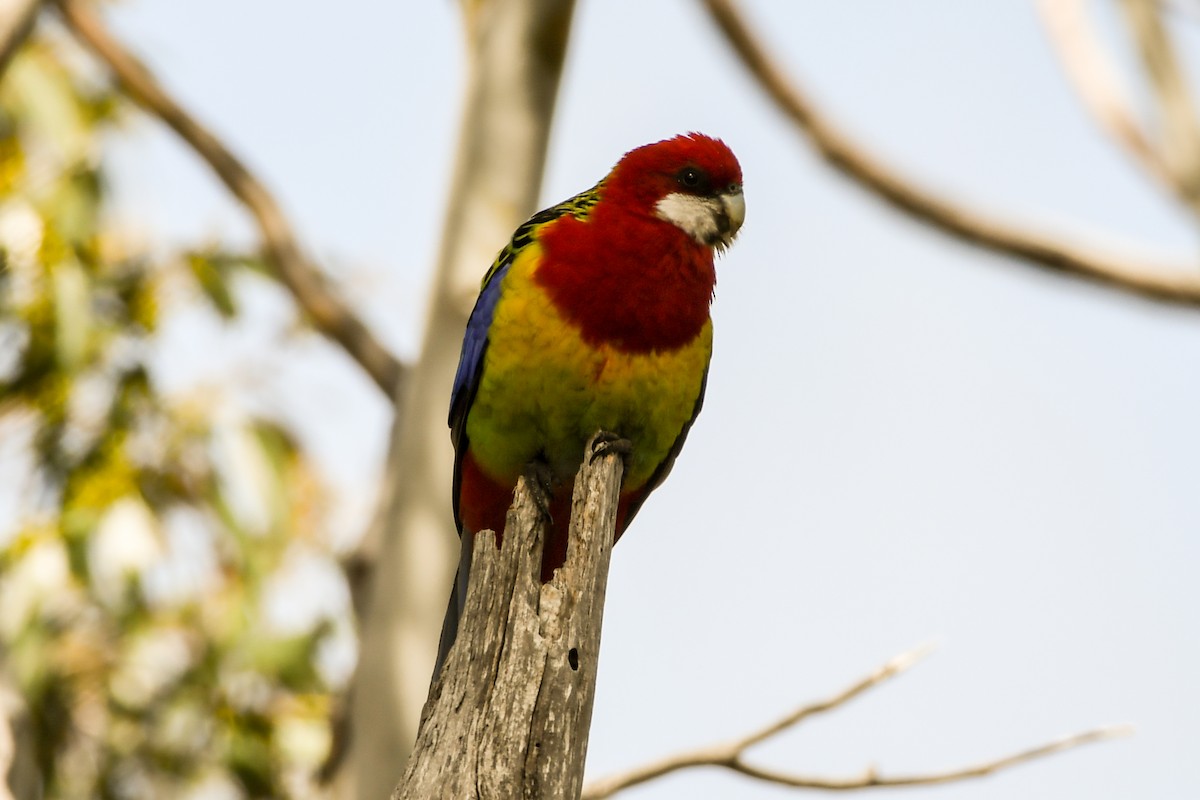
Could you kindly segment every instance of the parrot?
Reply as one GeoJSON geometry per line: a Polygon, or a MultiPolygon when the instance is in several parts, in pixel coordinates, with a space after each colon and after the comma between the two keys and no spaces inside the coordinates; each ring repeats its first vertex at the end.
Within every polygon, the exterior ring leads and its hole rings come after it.
{"type": "Polygon", "coordinates": [[[702,406],[712,351],[711,304],[716,286],[715,256],[731,245],[746,216],[741,167],[733,153],[721,140],[693,132],[638,147],[626,153],[596,186],[536,214],[519,226],[487,271],[466,328],[451,394],[449,422],[454,453],[452,505],[461,544],[459,568],[444,622],[434,674],[435,681],[452,645],[465,599],[474,532],[492,529],[501,547],[506,515],[518,478],[534,468],[548,520],[541,575],[546,583],[565,560],[573,483],[588,439],[601,430],[626,459],[614,540],[621,536],[648,496],[667,477],[702,406]]]}

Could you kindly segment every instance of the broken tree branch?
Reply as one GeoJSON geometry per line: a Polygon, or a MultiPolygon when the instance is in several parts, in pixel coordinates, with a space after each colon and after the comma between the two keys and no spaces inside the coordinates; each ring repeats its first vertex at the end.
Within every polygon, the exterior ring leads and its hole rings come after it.
{"type": "Polygon", "coordinates": [[[1053,272],[1083,279],[1160,302],[1193,307],[1200,306],[1200,271],[1192,264],[1165,264],[1146,259],[1126,260],[1113,257],[1106,250],[1033,232],[1015,223],[995,217],[947,199],[909,179],[852,140],[827,119],[809,98],[783,73],[748,26],[732,0],[703,0],[704,6],[734,52],[782,112],[807,136],[823,158],[834,168],[915,219],[964,242],[1032,264],[1053,272]]]}
{"type": "Polygon", "coordinates": [[[315,265],[304,255],[296,237],[275,198],[236,156],[213,134],[188,113],[162,87],[151,73],[110,33],[87,0],[55,0],[67,26],[112,72],[118,84],[131,98],[177,133],[211,168],[226,187],[254,217],[261,233],[267,262],[318,331],[339,344],[351,358],[358,363],[390,399],[406,373],[404,367],[332,289],[315,265]]]}
{"type": "Polygon", "coordinates": [[[866,676],[828,699],[802,706],[787,716],[730,742],[683,752],[619,774],[591,782],[584,789],[582,800],[603,800],[623,790],[685,769],[699,767],[721,767],[764,782],[796,788],[842,790],[949,783],[984,776],[1022,763],[1085,744],[1130,734],[1129,726],[1103,727],[1066,737],[993,760],[946,771],[907,775],[884,776],[872,768],[858,776],[834,778],[793,774],[755,766],[744,761],[748,749],[795,726],[811,716],[837,709],[856,697],[907,670],[930,651],[927,646],[895,657],[866,676]]]}
{"type": "Polygon", "coordinates": [[[426,704],[415,748],[392,800],[415,798],[541,797],[574,799],[580,794],[592,712],[605,593],[623,464],[615,452],[593,459],[595,439],[589,442],[575,485],[566,562],[545,585],[540,579],[546,521],[522,478],[507,518],[502,549],[497,549],[494,533],[484,532],[475,536],[468,594],[456,641],[426,704]]]}

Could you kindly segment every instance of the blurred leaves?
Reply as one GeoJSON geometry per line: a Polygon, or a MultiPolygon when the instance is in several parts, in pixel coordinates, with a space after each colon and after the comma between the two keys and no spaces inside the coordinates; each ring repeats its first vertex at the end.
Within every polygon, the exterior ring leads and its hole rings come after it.
{"type": "Polygon", "coordinates": [[[186,254],[186,261],[193,277],[201,290],[217,312],[225,319],[231,319],[237,314],[236,295],[230,288],[239,271],[250,271],[265,275],[271,274],[260,258],[227,252],[216,247],[200,250],[195,250],[186,254]]]}
{"type": "Polygon", "coordinates": [[[155,256],[132,247],[107,216],[102,135],[113,130],[125,108],[120,98],[79,73],[80,58],[61,42],[35,38],[17,55],[0,83],[0,347],[0,427],[28,434],[29,449],[4,468],[23,482],[15,508],[0,508],[0,680],[21,695],[24,757],[36,764],[37,785],[18,788],[18,796],[58,798],[174,797],[209,790],[246,798],[319,795],[312,776],[329,748],[329,685],[318,666],[318,652],[347,620],[323,611],[285,629],[266,612],[265,590],[305,591],[287,582],[285,564],[297,545],[329,560],[324,533],[325,497],[320,476],[285,425],[205,396],[165,395],[156,384],[152,363],[160,320],[179,304],[203,299],[225,320],[238,315],[237,273],[262,268],[255,260],[209,248],[155,256]],[[195,290],[183,298],[163,288],[181,281],[195,290]]]}

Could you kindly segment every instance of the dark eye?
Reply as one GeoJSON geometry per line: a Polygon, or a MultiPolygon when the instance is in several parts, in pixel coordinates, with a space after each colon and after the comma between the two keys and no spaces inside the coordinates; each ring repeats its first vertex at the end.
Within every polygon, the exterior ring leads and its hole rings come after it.
{"type": "Polygon", "coordinates": [[[678,173],[677,179],[680,185],[686,188],[693,189],[699,188],[703,180],[703,175],[699,169],[692,167],[686,167],[678,173]]]}

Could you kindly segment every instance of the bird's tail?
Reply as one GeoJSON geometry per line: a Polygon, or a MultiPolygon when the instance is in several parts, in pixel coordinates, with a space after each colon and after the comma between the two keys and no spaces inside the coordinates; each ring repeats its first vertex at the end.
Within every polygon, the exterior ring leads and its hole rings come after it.
{"type": "Polygon", "coordinates": [[[444,618],[437,656],[431,680],[431,688],[436,683],[451,648],[455,641],[462,612],[465,606],[472,555],[473,533],[464,529],[461,535],[460,560],[449,598],[447,610],[444,618]]]}

